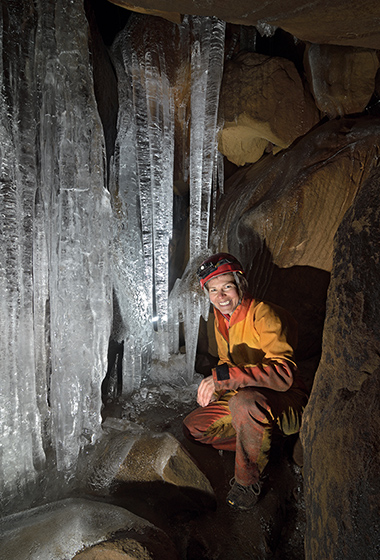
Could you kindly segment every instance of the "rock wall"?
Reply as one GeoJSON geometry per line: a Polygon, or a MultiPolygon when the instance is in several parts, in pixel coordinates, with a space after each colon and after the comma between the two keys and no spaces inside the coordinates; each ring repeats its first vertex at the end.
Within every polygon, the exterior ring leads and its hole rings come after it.
{"type": "MultiPolygon", "coordinates": [[[[285,51],[279,56],[246,52],[227,60],[221,96],[221,113],[224,123],[219,140],[219,148],[226,157],[226,176],[230,175],[217,208],[211,250],[229,250],[241,258],[248,272],[250,284],[256,295],[283,305],[292,311],[301,326],[298,358],[306,383],[314,389],[305,416],[302,434],[308,527],[305,542],[305,552],[307,560],[377,557],[379,544],[376,529],[378,514],[378,457],[377,452],[379,373],[376,307],[378,301],[379,203],[376,192],[378,187],[379,123],[375,100],[379,98],[378,43],[367,18],[379,19],[373,2],[360,7],[360,14],[351,3],[343,10],[336,4],[326,10],[315,2],[311,11],[305,6],[297,13],[295,3],[288,5],[285,12],[275,14],[276,2],[265,10],[265,22],[277,25],[312,43],[305,45],[302,62],[286,59],[285,51]],[[325,320],[326,295],[331,271],[332,275],[325,320]],[[322,348],[323,354],[314,384],[313,380],[322,348]]],[[[172,11],[161,15],[176,22],[175,10],[193,14],[191,3],[162,2],[154,7],[172,11]]],[[[263,25],[263,13],[251,3],[250,21],[262,32],[274,33],[274,28],[263,25]]],[[[217,12],[221,7],[217,2],[204,8],[230,21],[242,24],[237,11],[234,16],[217,12]]],[[[149,11],[149,2],[138,2],[140,9],[149,11]]]]}
{"type": "Polygon", "coordinates": [[[293,141],[307,133],[319,120],[319,115],[313,99],[307,89],[305,90],[300,76],[292,61],[279,57],[273,57],[251,52],[242,52],[225,65],[220,104],[220,113],[224,123],[219,139],[219,151],[238,166],[258,161],[265,151],[277,151],[282,148],[287,148],[293,141]]]}
{"type": "MultiPolygon", "coordinates": [[[[305,452],[305,477],[308,524],[305,547],[307,559],[376,558],[380,546],[376,532],[379,510],[378,412],[379,382],[379,322],[377,309],[379,299],[380,177],[378,169],[379,121],[368,107],[371,97],[379,98],[378,48],[379,4],[374,2],[334,4],[326,9],[324,2],[314,2],[312,11],[295,0],[284,9],[279,1],[250,7],[250,19],[242,11],[231,18],[228,2],[208,2],[195,13],[219,16],[238,23],[256,24],[265,33],[271,34],[278,25],[313,44],[305,52],[305,75],[284,59],[258,55],[249,57],[275,64],[284,77],[278,90],[272,72],[267,72],[273,87],[265,90],[254,82],[246,97],[275,94],[278,101],[291,83],[301,103],[308,106],[307,121],[297,121],[297,108],[292,107],[292,121],[286,103],[277,119],[271,104],[252,109],[249,121],[246,107],[223,106],[231,127],[240,119],[251,134],[258,121],[263,132],[276,131],[266,137],[255,164],[233,172],[217,210],[213,247],[235,252],[246,265],[251,285],[268,298],[289,307],[300,322],[302,335],[300,353],[306,371],[311,359],[309,384],[318,362],[323,328],[323,351],[304,421],[302,436],[305,452]],[[324,306],[330,271],[332,275],[325,322],[324,306]],[[317,42],[340,43],[347,47],[320,48],[317,42]],[[274,155],[272,144],[285,151],[274,155]],[[361,113],[354,118],[340,118],[348,114],[361,113]],[[307,94],[309,87],[315,101],[307,94]]],[[[97,163],[86,180],[101,203],[106,194],[103,173],[103,139],[93,96],[89,60],[85,68],[86,90],[78,79],[70,90],[58,70],[53,73],[63,97],[47,93],[41,112],[45,125],[42,143],[51,160],[52,178],[58,178],[53,165],[63,161],[61,177],[72,177],[71,162],[86,143],[97,163]],[[80,100],[95,130],[88,124],[81,135],[68,137],[64,146],[71,158],[63,160],[55,157],[52,146],[61,146],[59,132],[73,130],[66,123],[66,96],[73,97],[72,107],[80,100]],[[62,110],[62,130],[49,123],[50,116],[62,110]]],[[[14,32],[4,32],[5,46],[12,44],[6,77],[25,76],[34,68],[46,78],[46,92],[50,91],[50,77],[43,72],[56,67],[56,59],[73,57],[72,66],[75,78],[87,57],[87,29],[80,4],[79,16],[67,23],[81,41],[81,55],[77,58],[66,33],[60,33],[59,53],[55,53],[55,38],[41,32],[43,22],[52,19],[46,29],[54,29],[53,4],[36,2],[49,8],[42,19],[36,19],[30,3],[32,30],[39,20],[39,34],[31,33],[25,48],[14,32]],[[35,44],[46,46],[49,64],[29,65],[35,44]]],[[[108,162],[114,145],[117,105],[115,77],[110,66],[107,80],[99,54],[93,49],[97,100],[103,123],[108,162]],[[112,97],[105,100],[103,80],[107,81],[112,97]]],[[[20,96],[16,96],[23,133],[16,137],[14,150],[20,146],[20,170],[24,173],[26,159],[36,166],[34,146],[38,144],[34,130],[38,117],[34,106],[41,89],[26,98],[28,80],[20,96]]],[[[20,192],[19,202],[31,201],[25,213],[27,223],[32,212],[35,190],[33,183],[26,200],[24,187],[20,192]]],[[[175,5],[171,21],[181,21],[180,13],[194,13],[185,1],[175,5]]],[[[39,385],[38,402],[44,418],[48,421],[47,400],[39,385]]],[[[52,182],[42,175],[47,209],[53,192],[52,182]]],[[[18,2],[3,2],[3,29],[9,24],[7,6],[13,9],[18,2]]],[[[58,196],[65,192],[76,200],[78,189],[64,188],[56,182],[58,196]]],[[[104,357],[107,329],[100,329],[96,320],[94,330],[100,333],[104,357]]],[[[98,401],[102,367],[97,367],[94,385],[98,401]]],[[[11,28],[26,36],[15,12],[11,28]]],[[[73,222],[84,207],[80,200],[71,213],[73,222]]],[[[60,462],[67,461],[67,447],[60,448],[60,462]]],[[[68,406],[74,397],[64,393],[61,403],[68,406]]],[[[162,1],[156,7],[167,11],[173,3],[162,1]]],[[[37,373],[45,384],[45,368],[40,367],[37,373]]],[[[24,387],[26,368],[18,367],[24,387]]],[[[95,275],[91,272],[79,283],[80,287],[95,275]]],[[[240,165],[253,160],[230,158],[240,165]]],[[[57,401],[57,424],[60,419],[61,401],[57,401]]],[[[84,385],[67,383],[58,378],[68,388],[84,385]]],[[[234,102],[236,90],[225,95],[234,102]]],[[[90,417],[98,429],[98,414],[90,417]]],[[[57,447],[63,442],[62,434],[57,434],[57,447]]],[[[149,9],[149,2],[140,2],[142,9],[149,9]]],[[[45,220],[50,224],[52,214],[47,211],[45,220]]],[[[78,178],[82,180],[82,166],[78,167],[78,178]]],[[[68,15],[73,3],[66,2],[68,15]]],[[[246,9],[248,3],[240,2],[239,7],[246,9]]],[[[18,92],[17,77],[12,83],[18,92]]],[[[8,118],[4,104],[4,123],[8,118]]],[[[82,436],[89,438],[87,427],[82,436]]],[[[81,117],[75,123],[88,122],[81,117]]],[[[99,218],[99,210],[90,213],[99,218]]]]}
{"type": "Polygon", "coordinates": [[[161,16],[176,22],[180,20],[182,14],[193,14],[207,16],[214,15],[228,22],[250,26],[254,25],[269,33],[278,26],[300,39],[316,43],[329,43],[337,45],[349,45],[376,48],[380,47],[379,27],[380,7],[376,0],[364,0],[359,4],[354,0],[337,0],[333,3],[327,3],[322,0],[317,0],[311,3],[304,0],[288,0],[285,6],[283,0],[272,0],[264,3],[258,0],[239,0],[232,3],[221,0],[210,0],[203,2],[196,0],[133,0],[109,0],[115,4],[129,9],[161,16]]]}
{"type": "Polygon", "coordinates": [[[302,441],[306,451],[304,468],[307,515],[306,551],[308,559],[340,559],[377,558],[380,550],[380,540],[378,527],[380,495],[380,471],[378,434],[380,430],[379,401],[380,391],[380,322],[378,308],[380,293],[380,170],[376,169],[368,178],[354,204],[343,220],[334,241],[334,262],[328,295],[322,358],[317,372],[311,397],[304,416],[302,431],[302,441]]]}

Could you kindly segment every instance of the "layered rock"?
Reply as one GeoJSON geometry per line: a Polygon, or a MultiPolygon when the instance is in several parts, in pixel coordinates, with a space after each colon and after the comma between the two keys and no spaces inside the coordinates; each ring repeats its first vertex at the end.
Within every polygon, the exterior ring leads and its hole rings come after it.
{"type": "Polygon", "coordinates": [[[374,92],[376,75],[379,65],[377,51],[330,45],[322,45],[314,44],[307,47],[305,55],[305,67],[311,89],[317,106],[321,112],[330,118],[357,113],[364,111],[374,92]]]}
{"type": "Polygon", "coordinates": [[[274,156],[268,155],[255,165],[249,166],[235,173],[225,185],[226,193],[220,203],[212,246],[231,250],[241,257],[253,286],[260,287],[258,279],[260,259],[285,269],[294,266],[308,266],[327,271],[332,269],[333,239],[344,215],[353,202],[364,180],[378,163],[380,119],[342,119],[329,122],[317,128],[284,153],[274,156]]]}
{"type": "Polygon", "coordinates": [[[319,121],[319,114],[309,93],[305,91],[300,77],[293,63],[285,58],[267,56],[255,53],[242,53],[225,65],[220,101],[220,111],[224,124],[219,137],[219,151],[238,166],[256,162],[266,150],[275,152],[290,145],[296,139],[308,132],[319,121]]]}
{"type": "Polygon", "coordinates": [[[378,529],[380,494],[380,469],[378,437],[380,429],[379,403],[380,391],[380,323],[378,309],[380,294],[380,172],[377,168],[365,182],[353,206],[346,215],[337,233],[334,243],[334,262],[327,304],[322,357],[316,376],[312,394],[304,416],[302,434],[304,448],[307,518],[306,553],[307,559],[334,558],[377,558],[380,545],[378,529]]]}
{"type": "Polygon", "coordinates": [[[109,0],[114,3],[130,10],[144,11],[155,15],[159,12],[161,16],[171,20],[181,14],[187,14],[209,16],[216,16],[228,22],[259,27],[263,33],[272,33],[276,27],[280,27],[300,39],[314,43],[328,43],[338,45],[347,45],[367,47],[376,49],[380,48],[380,34],[379,30],[380,6],[376,0],[364,0],[359,4],[354,0],[338,0],[333,3],[327,3],[322,0],[308,3],[303,0],[289,0],[284,7],[284,0],[274,0],[264,3],[257,0],[238,0],[232,4],[223,0],[209,0],[205,3],[194,0],[122,0],[109,0]]]}

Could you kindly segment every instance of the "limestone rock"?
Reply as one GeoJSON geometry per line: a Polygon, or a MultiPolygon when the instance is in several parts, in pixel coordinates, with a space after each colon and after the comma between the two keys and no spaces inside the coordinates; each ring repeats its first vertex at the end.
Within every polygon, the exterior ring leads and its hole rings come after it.
{"type": "Polygon", "coordinates": [[[309,81],[316,104],[320,111],[332,118],[349,114],[360,113],[364,110],[374,93],[376,73],[379,66],[379,62],[376,51],[367,49],[361,49],[331,45],[321,45],[313,44],[308,47],[305,54],[305,67],[307,71],[309,81]]]}
{"type": "MultiPolygon", "coordinates": [[[[177,558],[170,540],[165,533],[147,521],[122,508],[113,505],[82,499],[66,499],[3,518],[0,525],[1,533],[0,541],[1,551],[1,557],[7,560],[67,560],[85,548],[110,539],[114,541],[113,535],[120,535],[116,540],[127,541],[133,539],[138,542],[138,547],[157,553],[152,557],[157,559],[166,558],[173,560],[177,558]]],[[[103,558],[118,560],[127,556],[109,556],[103,558]]],[[[137,558],[131,555],[126,558],[137,558]]],[[[114,543],[113,548],[118,549],[114,543]]]]}
{"type": "Polygon", "coordinates": [[[155,433],[147,431],[135,432],[130,431],[117,433],[107,438],[105,445],[101,446],[94,460],[93,471],[89,478],[89,484],[93,492],[99,495],[117,495],[142,500],[149,499],[149,503],[171,506],[177,512],[180,508],[201,510],[206,507],[214,508],[215,502],[214,492],[209,481],[198,468],[183,446],[170,433],[155,433]]]}
{"type": "Polygon", "coordinates": [[[112,3],[119,6],[129,10],[144,14],[151,15],[163,18],[171,22],[179,24],[182,22],[182,16],[179,12],[175,11],[166,11],[158,10],[153,7],[153,3],[148,7],[140,6],[135,2],[131,3],[130,0],[111,0],[112,3]]]}
{"type": "Polygon", "coordinates": [[[242,166],[248,163],[253,163],[259,160],[270,144],[267,139],[257,136],[258,131],[253,127],[253,123],[248,121],[246,124],[243,124],[241,119],[239,124],[231,123],[226,123],[219,137],[218,148],[221,153],[227,157],[227,159],[236,165],[242,166]]]}
{"type": "Polygon", "coordinates": [[[122,542],[118,541],[115,543],[102,543],[77,554],[73,560],[151,560],[152,557],[148,550],[137,541],[133,539],[129,539],[122,542]]]}
{"type": "Polygon", "coordinates": [[[302,0],[288,0],[285,5],[284,0],[272,0],[268,3],[257,0],[238,0],[232,3],[225,0],[210,0],[203,2],[196,0],[132,0],[109,0],[114,3],[132,10],[145,9],[149,13],[155,11],[206,16],[215,16],[228,22],[249,26],[257,26],[263,29],[280,27],[300,39],[314,43],[329,43],[337,45],[349,45],[380,49],[380,34],[379,30],[380,10],[380,5],[377,0],[362,0],[359,5],[357,0],[336,0],[327,4],[324,0],[309,2],[302,0]]]}
{"type": "Polygon", "coordinates": [[[237,165],[253,163],[259,159],[268,147],[272,152],[272,145],[279,148],[286,148],[296,139],[308,132],[318,121],[319,115],[311,96],[305,91],[300,77],[293,63],[286,59],[277,57],[271,57],[255,53],[242,53],[226,65],[222,85],[220,100],[220,110],[225,123],[219,138],[219,150],[231,161],[237,165]]]}
{"type": "Polygon", "coordinates": [[[273,263],[279,267],[308,266],[327,271],[332,269],[333,239],[345,213],[353,202],[363,182],[373,168],[378,165],[380,120],[372,118],[357,119],[342,119],[329,122],[317,128],[285,152],[274,156],[268,155],[256,164],[242,169],[235,173],[225,185],[225,194],[218,207],[218,217],[212,241],[213,249],[228,249],[240,257],[254,287],[260,285],[260,275],[268,277],[268,263],[273,263]]]}
{"type": "Polygon", "coordinates": [[[361,558],[377,558],[380,547],[380,538],[378,529],[380,496],[380,461],[378,440],[380,429],[379,403],[380,399],[380,318],[378,310],[380,289],[380,170],[375,169],[363,186],[353,206],[346,215],[337,233],[334,244],[334,263],[328,297],[322,356],[311,397],[304,416],[302,431],[307,520],[306,557],[311,559],[328,558],[343,558],[350,560],[361,558]]]}

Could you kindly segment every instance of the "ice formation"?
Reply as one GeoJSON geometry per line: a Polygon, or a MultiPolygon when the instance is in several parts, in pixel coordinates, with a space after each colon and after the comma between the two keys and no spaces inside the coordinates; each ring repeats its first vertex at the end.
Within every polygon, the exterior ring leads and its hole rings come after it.
{"type": "MultiPolygon", "coordinates": [[[[94,443],[100,431],[101,383],[107,369],[107,351],[112,325],[112,300],[117,301],[121,319],[117,336],[125,342],[124,393],[139,387],[150,376],[152,359],[161,364],[178,351],[178,321],[186,321],[187,374],[179,373],[183,383],[192,382],[200,311],[207,315],[207,308],[189,287],[186,274],[168,294],[169,246],[173,217],[174,108],[172,79],[165,68],[172,53],[164,50],[161,43],[149,44],[149,36],[138,50],[131,43],[128,29],[120,36],[114,62],[118,72],[120,109],[116,147],[110,174],[110,192],[106,190],[104,137],[95,100],[88,44],[88,26],[81,1],[63,0],[16,4],[4,0],[1,10],[8,15],[0,21],[0,140],[0,220],[2,237],[0,259],[1,315],[0,365],[1,369],[0,424],[1,503],[4,512],[25,507],[35,499],[34,487],[46,493],[46,478],[67,482],[75,478],[78,459],[86,445],[94,443]]],[[[181,46],[181,57],[191,65],[191,146],[183,148],[183,180],[191,183],[190,244],[191,263],[207,250],[214,170],[217,164],[215,143],[219,89],[223,66],[224,24],[216,18],[186,18],[171,41],[181,46]]],[[[188,123],[183,122],[186,137],[188,123]]]]}
{"type": "MultiPolygon", "coordinates": [[[[139,17],[134,17],[116,40],[113,50],[113,58],[118,77],[120,110],[119,114],[117,147],[113,168],[113,196],[116,222],[115,243],[119,248],[115,278],[115,288],[123,322],[119,337],[125,340],[123,390],[125,394],[136,388],[148,377],[152,358],[167,362],[170,355],[178,352],[178,326],[180,319],[185,322],[186,349],[188,368],[188,381],[192,381],[200,313],[207,316],[208,307],[186,281],[189,275],[177,282],[169,295],[169,244],[172,233],[173,211],[174,143],[175,119],[182,117],[175,114],[174,94],[177,85],[169,75],[169,69],[174,51],[183,63],[191,66],[191,115],[189,156],[183,158],[182,177],[190,182],[190,270],[196,260],[207,251],[209,234],[213,181],[218,163],[216,143],[218,100],[223,68],[225,23],[215,18],[186,17],[180,28],[173,26],[173,36],[165,39],[165,49],[163,40],[151,31],[144,32],[144,48],[134,48],[136,26],[142,25],[139,17]]],[[[187,132],[186,123],[182,123],[183,131],[187,132]]]]}
{"type": "Polygon", "coordinates": [[[1,472],[0,493],[4,508],[15,501],[18,508],[22,506],[21,497],[43,478],[43,471],[54,466],[64,481],[73,476],[81,449],[95,439],[100,430],[101,384],[105,369],[111,318],[111,241],[108,231],[111,215],[110,196],[105,188],[103,133],[94,98],[88,48],[87,23],[81,3],[63,1],[57,3],[43,2],[38,4],[39,16],[25,3],[24,14],[8,5],[7,18],[1,19],[1,76],[0,131],[1,138],[0,215],[2,237],[0,258],[1,314],[1,377],[2,381],[0,411],[1,433],[1,472]]]}

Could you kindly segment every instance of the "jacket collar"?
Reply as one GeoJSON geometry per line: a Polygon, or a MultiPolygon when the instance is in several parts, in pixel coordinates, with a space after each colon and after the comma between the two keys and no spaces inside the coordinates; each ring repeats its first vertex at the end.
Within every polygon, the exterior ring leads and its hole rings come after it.
{"type": "Polygon", "coordinates": [[[219,330],[224,338],[228,340],[228,329],[232,326],[236,324],[245,319],[249,308],[254,298],[246,295],[236,308],[229,318],[223,315],[218,309],[214,307],[214,312],[217,323],[218,330],[219,330]]]}

